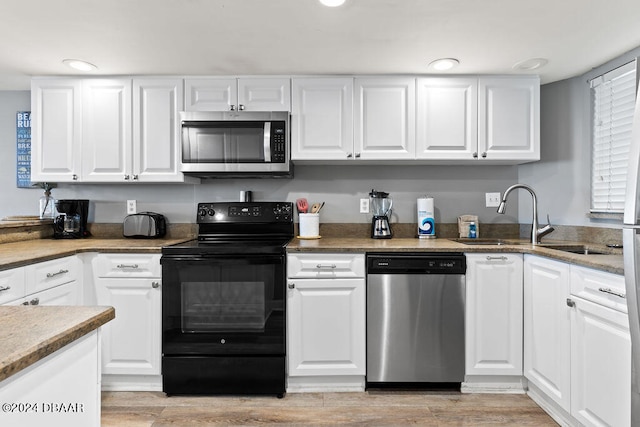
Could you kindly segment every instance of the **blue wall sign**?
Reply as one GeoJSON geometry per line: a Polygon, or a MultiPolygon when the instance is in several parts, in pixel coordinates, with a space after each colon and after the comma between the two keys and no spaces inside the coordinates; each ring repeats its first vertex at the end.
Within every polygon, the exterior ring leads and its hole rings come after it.
{"type": "Polygon", "coordinates": [[[17,176],[17,188],[27,188],[32,187],[31,178],[31,129],[30,112],[17,112],[17,176]]]}

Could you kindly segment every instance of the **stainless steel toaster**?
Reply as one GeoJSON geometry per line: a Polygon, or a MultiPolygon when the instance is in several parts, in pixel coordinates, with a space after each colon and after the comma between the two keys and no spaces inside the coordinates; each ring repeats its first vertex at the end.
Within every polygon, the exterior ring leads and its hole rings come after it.
{"type": "Polygon", "coordinates": [[[139,238],[159,238],[165,236],[166,232],[166,221],[164,216],[160,214],[152,212],[143,212],[135,214],[127,215],[124,220],[123,227],[123,233],[124,237],[139,238]]]}

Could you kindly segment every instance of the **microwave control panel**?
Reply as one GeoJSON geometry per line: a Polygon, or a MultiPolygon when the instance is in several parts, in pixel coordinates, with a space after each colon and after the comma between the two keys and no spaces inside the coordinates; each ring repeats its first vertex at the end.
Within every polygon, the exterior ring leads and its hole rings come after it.
{"type": "Polygon", "coordinates": [[[285,163],[286,159],[286,129],[285,122],[281,121],[273,121],[272,124],[271,147],[272,151],[272,163],[285,163]]]}

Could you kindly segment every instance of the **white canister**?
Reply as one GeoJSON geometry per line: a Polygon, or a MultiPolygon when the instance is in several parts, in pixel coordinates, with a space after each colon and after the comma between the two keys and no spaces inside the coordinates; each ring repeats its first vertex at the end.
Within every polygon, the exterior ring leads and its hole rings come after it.
{"type": "Polygon", "coordinates": [[[427,197],[419,198],[417,200],[418,235],[419,238],[436,238],[435,227],[434,202],[433,197],[427,197]]]}
{"type": "Polygon", "coordinates": [[[303,238],[315,238],[319,237],[319,213],[299,213],[299,236],[303,238]]]}

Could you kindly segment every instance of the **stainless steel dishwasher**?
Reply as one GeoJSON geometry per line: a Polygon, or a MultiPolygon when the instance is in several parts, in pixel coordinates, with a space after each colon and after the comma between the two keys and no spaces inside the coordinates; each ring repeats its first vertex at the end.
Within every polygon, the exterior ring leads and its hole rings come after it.
{"type": "Polygon", "coordinates": [[[375,253],[367,255],[367,387],[385,383],[455,383],[464,381],[465,339],[464,335],[465,309],[465,285],[466,259],[464,254],[454,253],[375,253]]]}

